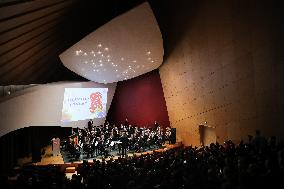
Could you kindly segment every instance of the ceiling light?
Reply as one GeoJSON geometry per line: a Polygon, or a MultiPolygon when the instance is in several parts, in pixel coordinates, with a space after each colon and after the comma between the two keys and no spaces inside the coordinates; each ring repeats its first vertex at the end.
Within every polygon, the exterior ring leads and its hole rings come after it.
{"type": "Polygon", "coordinates": [[[87,35],[86,37],[72,45],[72,46],[59,55],[60,58],[65,67],[78,74],[84,77],[85,73],[89,80],[100,83],[112,83],[124,80],[124,78],[128,79],[136,77],[160,66],[163,60],[164,53],[162,36],[153,13],[149,4],[146,2],[135,8],[131,11],[125,13],[105,24],[101,27],[87,35]],[[123,28],[119,27],[125,23],[127,23],[123,28]],[[80,70],[84,67],[84,71],[80,70]],[[129,54],[129,49],[132,52],[129,54]],[[152,60],[155,61],[151,63],[152,60]]]}

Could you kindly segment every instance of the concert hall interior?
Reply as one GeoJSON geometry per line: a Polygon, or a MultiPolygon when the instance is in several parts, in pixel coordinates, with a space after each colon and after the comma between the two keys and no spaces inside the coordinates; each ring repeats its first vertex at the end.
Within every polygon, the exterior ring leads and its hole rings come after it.
{"type": "Polygon", "coordinates": [[[0,184],[0,188],[32,188],[85,189],[93,188],[158,189],[212,188],[216,189],[237,188],[242,189],[256,187],[264,188],[282,185],[281,181],[284,176],[284,38],[284,3],[280,0],[111,0],[0,0],[0,184]]]}

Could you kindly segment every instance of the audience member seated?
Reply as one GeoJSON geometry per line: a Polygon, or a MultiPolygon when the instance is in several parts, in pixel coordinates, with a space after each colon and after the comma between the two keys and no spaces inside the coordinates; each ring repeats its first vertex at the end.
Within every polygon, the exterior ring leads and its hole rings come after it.
{"type": "Polygon", "coordinates": [[[260,140],[264,145],[259,145],[258,140],[258,136],[246,143],[241,141],[238,145],[229,140],[222,145],[218,143],[199,148],[190,146],[186,147],[180,147],[161,152],[155,152],[152,154],[122,158],[98,161],[94,159],[93,163],[89,163],[85,160],[77,169],[77,174],[73,175],[71,180],[66,179],[64,173],[60,172],[60,168],[56,166],[46,166],[42,167],[36,166],[31,166],[25,167],[16,182],[8,183],[6,178],[2,178],[2,182],[14,188],[36,188],[89,189],[94,188],[98,189],[102,188],[107,189],[123,188],[128,189],[181,189],[185,188],[218,189],[236,188],[240,189],[255,188],[274,188],[274,186],[281,186],[284,175],[284,150],[283,142],[277,142],[273,136],[269,141],[264,138],[260,140]]]}

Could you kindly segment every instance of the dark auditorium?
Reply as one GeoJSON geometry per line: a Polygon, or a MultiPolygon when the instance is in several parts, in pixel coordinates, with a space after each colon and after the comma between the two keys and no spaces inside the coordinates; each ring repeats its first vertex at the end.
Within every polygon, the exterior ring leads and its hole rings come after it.
{"type": "Polygon", "coordinates": [[[11,0],[0,0],[0,188],[6,189],[222,189],[283,188],[284,167],[284,3],[280,0],[11,0]]]}

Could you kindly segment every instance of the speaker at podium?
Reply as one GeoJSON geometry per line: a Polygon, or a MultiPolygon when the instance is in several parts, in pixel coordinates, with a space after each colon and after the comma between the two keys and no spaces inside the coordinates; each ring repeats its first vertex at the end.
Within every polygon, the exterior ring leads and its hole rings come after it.
{"type": "Polygon", "coordinates": [[[54,138],[50,141],[52,141],[52,148],[53,156],[58,156],[60,153],[60,140],[57,136],[57,138],[54,138]]]}

